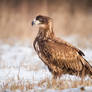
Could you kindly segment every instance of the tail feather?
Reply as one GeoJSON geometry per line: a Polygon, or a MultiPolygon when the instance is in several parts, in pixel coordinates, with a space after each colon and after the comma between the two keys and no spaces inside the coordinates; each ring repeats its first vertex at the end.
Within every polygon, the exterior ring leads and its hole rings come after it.
{"type": "Polygon", "coordinates": [[[88,62],[87,60],[82,57],[81,56],[81,61],[85,69],[85,75],[87,75],[92,76],[92,67],[88,62]]]}
{"type": "Polygon", "coordinates": [[[85,66],[86,70],[85,71],[88,75],[92,76],[92,66],[88,63],[86,59],[84,59],[85,61],[85,66]]]}

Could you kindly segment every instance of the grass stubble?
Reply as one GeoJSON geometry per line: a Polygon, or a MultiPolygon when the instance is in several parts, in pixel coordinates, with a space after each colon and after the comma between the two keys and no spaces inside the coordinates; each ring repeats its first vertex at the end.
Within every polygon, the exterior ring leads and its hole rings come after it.
{"type": "Polygon", "coordinates": [[[39,83],[32,83],[28,80],[21,80],[19,77],[18,80],[16,80],[13,78],[11,79],[9,79],[4,82],[6,83],[2,83],[4,84],[0,87],[1,91],[2,92],[3,92],[8,89],[9,90],[14,91],[12,92],[16,92],[16,90],[20,90],[22,92],[26,92],[30,90],[31,91],[32,90],[36,90],[37,88],[41,90],[45,90],[44,91],[48,89],[63,90],[63,89],[74,88],[79,87],[92,86],[92,80],[90,79],[86,80],[85,79],[82,83],[81,80],[70,80],[72,79],[69,80],[65,79],[67,80],[63,79],[65,80],[62,79],[56,80],[56,84],[54,85],[51,79],[47,78],[38,82],[39,83]]]}

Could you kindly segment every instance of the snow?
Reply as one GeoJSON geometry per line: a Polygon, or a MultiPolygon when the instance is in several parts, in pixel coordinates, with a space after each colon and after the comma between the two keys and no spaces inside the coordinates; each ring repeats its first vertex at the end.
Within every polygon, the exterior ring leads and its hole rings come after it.
{"type": "MultiPolygon", "coordinates": [[[[51,80],[52,76],[48,69],[47,68],[39,58],[32,47],[27,43],[26,45],[26,42],[23,46],[23,44],[17,44],[17,43],[12,45],[4,43],[0,43],[0,90],[2,90],[4,84],[6,84],[9,80],[13,79],[14,81],[18,82],[19,80],[24,81],[25,84],[27,80],[28,82],[29,80],[30,84],[34,83],[38,83],[42,80],[46,79],[46,78],[51,80]],[[18,78],[19,76],[19,79],[18,78]]],[[[26,91],[23,92],[40,92],[42,89],[43,91],[44,92],[61,92],[61,90],[49,89],[50,88],[46,89],[45,90],[45,86],[41,88],[35,86],[34,89],[26,91]],[[37,91],[38,89],[39,91],[37,91]]],[[[91,64],[92,62],[92,49],[90,48],[83,50],[85,54],[85,55],[84,59],[85,57],[91,64]]],[[[61,80],[72,80],[70,81],[78,80],[82,80],[79,77],[73,76],[66,74],[67,75],[62,75],[61,80]]],[[[62,92],[81,92],[80,87],[78,88],[73,88],[62,90],[62,92]]],[[[92,88],[90,87],[85,87],[86,92],[91,92],[92,90],[92,88]]],[[[7,89],[3,91],[0,91],[1,92],[13,92],[12,90],[8,89],[7,89]]],[[[19,89],[14,92],[22,92],[19,89]]],[[[89,77],[86,77],[85,80],[89,80],[89,77]]],[[[12,81],[11,83],[8,84],[11,85],[12,85],[12,81]]],[[[72,39],[71,37],[70,41],[72,39]]],[[[73,41],[74,43],[74,40],[73,41]]]]}
{"type": "Polygon", "coordinates": [[[42,62],[40,60],[37,55],[33,55],[34,52],[32,48],[28,46],[20,46],[20,45],[18,46],[14,45],[16,46],[11,46],[8,44],[4,44],[0,45],[1,54],[0,57],[0,64],[1,62],[0,66],[1,70],[0,68],[0,79],[3,79],[7,74],[8,76],[6,77],[16,77],[14,76],[18,75],[19,70],[20,68],[20,72],[19,74],[20,78],[27,79],[28,79],[32,80],[34,76],[35,81],[36,80],[38,80],[42,79],[47,76],[48,77],[50,76],[50,72],[49,74],[48,70],[44,69],[46,68],[42,62]],[[38,69],[33,68],[35,67],[38,69]],[[26,68],[24,67],[27,66],[26,68]],[[4,71],[4,75],[3,73],[4,71]],[[3,68],[5,69],[2,69],[3,68]]]}
{"type": "Polygon", "coordinates": [[[84,49],[85,57],[87,60],[92,62],[92,49],[89,48],[85,50],[84,49]]]}

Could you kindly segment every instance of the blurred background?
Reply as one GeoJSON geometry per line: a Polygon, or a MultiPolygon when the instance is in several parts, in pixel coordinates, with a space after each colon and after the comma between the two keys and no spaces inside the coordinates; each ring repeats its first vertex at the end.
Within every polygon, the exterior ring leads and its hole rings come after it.
{"type": "Polygon", "coordinates": [[[68,37],[75,37],[79,47],[87,48],[87,46],[88,46],[92,47],[92,10],[92,0],[0,0],[0,39],[4,41],[12,43],[16,40],[17,41],[23,42],[27,41],[31,41],[31,44],[36,36],[38,28],[32,27],[31,24],[32,20],[38,15],[40,14],[49,16],[49,17],[53,18],[54,24],[54,31],[56,35],[62,38],[64,37],[68,39],[68,37]]]}

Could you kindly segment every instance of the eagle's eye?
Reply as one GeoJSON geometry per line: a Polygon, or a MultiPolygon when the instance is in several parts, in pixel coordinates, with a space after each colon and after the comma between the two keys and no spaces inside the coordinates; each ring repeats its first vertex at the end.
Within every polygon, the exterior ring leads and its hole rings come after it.
{"type": "Polygon", "coordinates": [[[43,16],[40,15],[36,17],[36,20],[39,20],[41,24],[45,24],[49,21],[43,16]]]}

